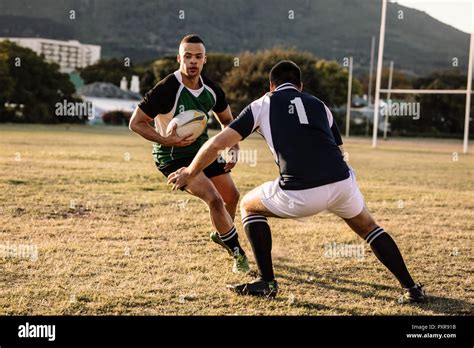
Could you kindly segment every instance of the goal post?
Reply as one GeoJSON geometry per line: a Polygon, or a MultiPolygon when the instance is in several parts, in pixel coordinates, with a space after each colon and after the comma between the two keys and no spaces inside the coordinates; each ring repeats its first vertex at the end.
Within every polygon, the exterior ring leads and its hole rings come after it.
{"type": "Polygon", "coordinates": [[[410,89],[384,89],[380,88],[382,75],[383,55],[385,34],[386,14],[387,0],[382,0],[382,8],[380,30],[379,46],[377,63],[376,80],[374,111],[374,119],[372,143],[372,147],[377,147],[378,125],[380,102],[380,93],[407,94],[462,94],[466,96],[464,128],[463,145],[463,153],[468,153],[469,122],[470,120],[470,106],[472,90],[472,78],[474,47],[474,28],[471,29],[468,59],[469,59],[468,63],[467,84],[466,89],[410,89]]]}

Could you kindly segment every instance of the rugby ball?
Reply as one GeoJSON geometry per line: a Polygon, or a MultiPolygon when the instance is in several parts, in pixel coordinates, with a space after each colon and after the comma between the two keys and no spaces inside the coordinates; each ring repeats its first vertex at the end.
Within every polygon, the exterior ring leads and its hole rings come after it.
{"type": "Polygon", "coordinates": [[[177,115],[171,120],[166,129],[167,135],[171,134],[173,129],[175,125],[177,125],[176,132],[179,137],[181,137],[187,134],[193,134],[189,139],[194,140],[198,138],[202,134],[206,128],[208,118],[207,114],[201,111],[197,110],[187,110],[177,115]]]}

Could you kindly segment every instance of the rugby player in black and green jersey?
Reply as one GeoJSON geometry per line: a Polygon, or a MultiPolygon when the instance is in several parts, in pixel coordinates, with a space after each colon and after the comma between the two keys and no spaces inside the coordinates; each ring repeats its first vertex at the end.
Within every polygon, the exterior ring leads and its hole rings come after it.
{"type": "MultiPolygon", "coordinates": [[[[189,165],[201,147],[208,139],[207,129],[195,141],[191,141],[188,135],[178,136],[175,128],[171,134],[166,134],[167,127],[172,118],[186,110],[199,110],[209,115],[213,113],[224,128],[233,121],[232,113],[221,88],[201,74],[203,68],[206,61],[206,53],[203,41],[196,35],[186,35],[180,43],[177,59],[180,65],[178,70],[162,79],[147,93],[134,112],[130,122],[130,129],[149,141],[153,142],[153,155],[156,166],[166,177],[178,169],[189,165]],[[155,127],[150,125],[150,121],[154,121],[155,127]]],[[[211,223],[216,231],[211,233],[211,239],[225,248],[233,258],[233,272],[238,273],[247,273],[249,269],[248,261],[244,251],[240,245],[234,222],[235,213],[239,198],[239,193],[230,175],[230,171],[235,165],[238,147],[234,146],[232,150],[233,160],[226,163],[224,159],[220,157],[200,172],[192,183],[185,188],[187,192],[203,200],[209,207],[211,223]]]]}

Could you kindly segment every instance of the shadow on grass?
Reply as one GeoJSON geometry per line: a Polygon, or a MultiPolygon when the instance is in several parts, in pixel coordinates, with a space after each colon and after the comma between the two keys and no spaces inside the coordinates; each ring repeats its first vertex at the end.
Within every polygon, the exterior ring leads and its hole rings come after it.
{"type": "Polygon", "coordinates": [[[411,305],[421,309],[430,310],[436,312],[436,314],[453,315],[472,315],[474,311],[474,304],[464,300],[430,295],[428,289],[428,302],[424,304],[411,304],[411,305]]]}
{"type": "MultiPolygon", "coordinates": [[[[298,267],[291,266],[280,259],[278,262],[278,267],[287,271],[291,275],[277,274],[277,278],[284,278],[299,284],[314,285],[315,291],[321,291],[322,289],[335,290],[343,293],[347,293],[364,298],[373,297],[385,301],[395,303],[401,293],[400,288],[386,285],[361,281],[357,281],[325,273],[321,274],[314,271],[298,267]],[[383,296],[376,292],[381,290],[389,290],[393,292],[393,297],[383,296]],[[374,291],[367,291],[356,289],[367,286],[372,287],[374,291]],[[324,281],[318,280],[324,278],[324,281]]],[[[402,305],[409,305],[422,310],[432,311],[436,314],[451,315],[472,315],[474,308],[474,304],[464,300],[430,295],[428,286],[427,285],[428,303],[416,304],[399,304],[402,305]]],[[[329,307],[315,302],[299,301],[295,304],[305,308],[317,310],[334,310],[343,314],[360,315],[360,311],[354,311],[329,307]]]]}

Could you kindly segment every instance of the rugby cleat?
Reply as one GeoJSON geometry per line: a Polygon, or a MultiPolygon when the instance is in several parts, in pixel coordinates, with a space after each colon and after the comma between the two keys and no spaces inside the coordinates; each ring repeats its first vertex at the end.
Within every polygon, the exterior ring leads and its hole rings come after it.
{"type": "Polygon", "coordinates": [[[276,280],[268,281],[263,280],[259,278],[249,283],[227,285],[227,287],[230,291],[234,292],[239,295],[247,295],[264,297],[273,298],[277,295],[278,289],[278,284],[276,280]]]}
{"type": "Polygon", "coordinates": [[[426,302],[426,293],[422,284],[414,284],[416,285],[410,288],[404,288],[403,291],[403,300],[407,301],[409,303],[422,303],[426,302]]]}
{"type": "Polygon", "coordinates": [[[232,251],[221,239],[218,233],[218,232],[215,231],[210,233],[210,240],[223,247],[229,254],[229,255],[233,256],[233,252],[232,251]]]}
{"type": "Polygon", "coordinates": [[[241,273],[245,274],[249,273],[250,269],[248,262],[248,260],[246,256],[239,253],[233,253],[231,249],[222,241],[218,233],[214,231],[210,233],[210,240],[221,246],[233,257],[233,264],[232,271],[235,273],[241,273]]]}
{"type": "Polygon", "coordinates": [[[250,272],[250,268],[249,266],[247,257],[244,255],[238,254],[233,256],[233,266],[232,271],[235,273],[239,273],[246,274],[250,272]]]}

